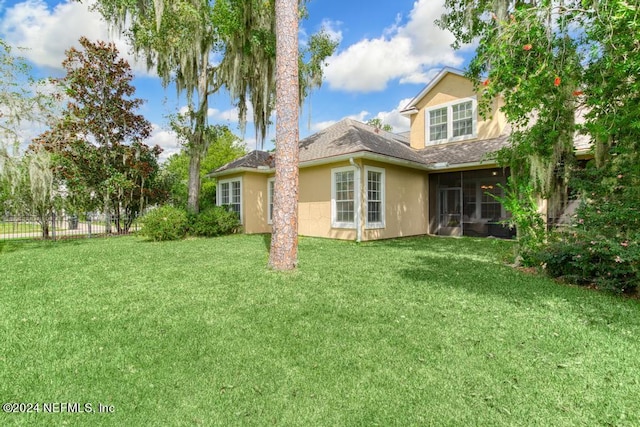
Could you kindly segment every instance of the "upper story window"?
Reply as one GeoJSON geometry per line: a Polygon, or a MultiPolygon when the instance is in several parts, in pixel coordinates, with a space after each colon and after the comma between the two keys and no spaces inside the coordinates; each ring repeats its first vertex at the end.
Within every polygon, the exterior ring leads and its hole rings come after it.
{"type": "Polygon", "coordinates": [[[437,144],[441,143],[475,138],[477,134],[477,101],[475,97],[473,98],[468,98],[431,108],[426,110],[426,144],[437,144]]]}
{"type": "Polygon", "coordinates": [[[217,200],[217,205],[222,206],[228,206],[230,211],[236,212],[239,218],[242,222],[242,208],[241,204],[242,200],[242,191],[241,178],[237,178],[235,179],[225,180],[219,181],[216,192],[217,200]]]}

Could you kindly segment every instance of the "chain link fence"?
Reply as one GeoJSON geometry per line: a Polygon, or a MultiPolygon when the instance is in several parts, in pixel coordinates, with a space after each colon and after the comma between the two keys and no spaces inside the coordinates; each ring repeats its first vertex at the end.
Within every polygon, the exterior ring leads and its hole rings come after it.
{"type": "Polygon", "coordinates": [[[42,217],[35,215],[8,215],[0,216],[0,240],[15,239],[32,239],[55,240],[74,238],[86,238],[115,235],[124,235],[136,232],[140,229],[139,218],[115,215],[93,214],[74,215],[70,214],[52,214],[42,217]]]}

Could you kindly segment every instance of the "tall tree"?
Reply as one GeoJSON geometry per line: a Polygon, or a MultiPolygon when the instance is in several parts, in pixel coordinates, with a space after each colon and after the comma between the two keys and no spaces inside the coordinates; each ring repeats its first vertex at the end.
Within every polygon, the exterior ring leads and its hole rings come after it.
{"type": "Polygon", "coordinates": [[[21,142],[20,125],[25,122],[47,123],[53,114],[54,95],[39,90],[44,82],[32,80],[29,76],[29,67],[23,58],[14,55],[13,49],[2,40],[0,40],[0,184],[2,188],[0,197],[10,199],[12,191],[20,179],[19,165],[21,161],[19,157],[18,146],[21,142]]]}
{"type": "MultiPolygon", "coordinates": [[[[118,171],[114,166],[116,161],[127,162],[122,156],[123,150],[122,145],[139,143],[150,135],[151,124],[142,115],[135,113],[144,101],[133,97],[136,88],[130,84],[133,76],[130,66],[124,59],[118,57],[118,51],[113,43],[98,42],[94,43],[83,37],[79,40],[83,50],[71,48],[62,64],[67,73],[65,77],[56,81],[64,88],[69,99],[63,119],[59,121],[53,131],[43,136],[48,147],[69,147],[66,141],[72,141],[81,145],[84,154],[91,154],[99,158],[100,165],[94,168],[89,184],[95,192],[102,195],[102,207],[106,216],[112,212],[112,197],[119,192],[118,171]]],[[[79,155],[72,151],[68,155],[79,155]]],[[[110,231],[110,221],[106,231],[110,231]]]]}
{"type": "Polygon", "coordinates": [[[299,134],[298,123],[299,80],[298,61],[298,0],[276,0],[276,111],[276,138],[274,200],[272,235],[269,265],[276,270],[290,270],[296,268],[298,247],[297,237],[298,227],[298,175],[299,150],[298,139],[299,134]]]}
{"type": "MultiPolygon", "coordinates": [[[[189,210],[198,211],[198,195],[200,190],[199,165],[209,148],[206,136],[208,99],[224,85],[237,103],[241,124],[245,123],[249,102],[253,107],[254,123],[258,138],[264,139],[274,105],[275,61],[275,11],[273,1],[250,0],[144,0],[133,2],[126,0],[98,0],[98,8],[105,18],[121,29],[130,29],[129,35],[135,51],[146,56],[149,68],[155,68],[166,86],[173,78],[179,93],[186,92],[190,123],[188,149],[190,154],[189,183],[189,210]],[[209,58],[215,55],[221,57],[220,63],[214,64],[209,58]]],[[[332,53],[336,45],[326,34],[321,33],[311,37],[307,50],[300,54],[305,60],[305,76],[299,80],[310,88],[320,86],[322,73],[321,66],[325,58],[332,53]]]]}

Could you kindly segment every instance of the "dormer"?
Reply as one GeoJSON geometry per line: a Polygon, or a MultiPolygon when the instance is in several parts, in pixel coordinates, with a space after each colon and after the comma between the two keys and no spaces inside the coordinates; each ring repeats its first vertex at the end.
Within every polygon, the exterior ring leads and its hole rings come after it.
{"type": "Polygon", "coordinates": [[[495,101],[491,110],[485,120],[480,116],[478,110],[479,95],[474,90],[473,83],[466,77],[462,71],[451,68],[444,68],[400,113],[410,118],[410,146],[415,149],[422,149],[428,146],[463,141],[491,139],[499,136],[503,133],[506,122],[504,116],[499,110],[500,103],[495,101]]]}

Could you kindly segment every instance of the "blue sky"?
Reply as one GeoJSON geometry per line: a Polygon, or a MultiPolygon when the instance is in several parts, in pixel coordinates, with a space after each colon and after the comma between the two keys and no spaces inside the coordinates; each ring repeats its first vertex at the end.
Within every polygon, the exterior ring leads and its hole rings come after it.
{"type": "MultiPolygon", "coordinates": [[[[443,0],[348,1],[342,0],[310,0],[308,4],[309,18],[301,24],[300,39],[323,28],[339,41],[337,52],[328,60],[323,87],[313,93],[301,112],[300,131],[301,138],[318,131],[346,117],[364,121],[376,117],[393,126],[395,132],[408,130],[408,120],[397,114],[443,66],[463,69],[472,54],[471,49],[456,52],[451,49],[452,36],[436,27],[433,21],[443,13],[443,0]]],[[[154,132],[148,144],[158,144],[165,149],[164,157],[179,150],[176,140],[167,127],[166,116],[184,107],[184,101],[176,99],[174,87],[162,88],[158,78],[146,70],[143,63],[135,64],[135,59],[127,55],[126,40],[113,36],[98,14],[88,11],[92,0],[85,0],[81,3],[64,0],[0,0],[0,37],[14,47],[26,48],[20,53],[32,64],[34,74],[41,77],[62,76],[61,65],[65,49],[78,45],[78,39],[83,35],[92,40],[108,40],[116,43],[122,55],[129,59],[135,73],[136,96],[147,101],[141,112],[154,124],[154,132]]],[[[240,136],[235,107],[225,93],[210,100],[209,119],[211,123],[224,123],[240,136]]],[[[249,150],[257,147],[253,128],[249,122],[243,138],[249,150]]],[[[265,149],[272,148],[276,132],[272,129],[265,142],[265,149]]],[[[25,135],[37,133],[36,129],[25,129],[25,135]]]]}

